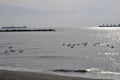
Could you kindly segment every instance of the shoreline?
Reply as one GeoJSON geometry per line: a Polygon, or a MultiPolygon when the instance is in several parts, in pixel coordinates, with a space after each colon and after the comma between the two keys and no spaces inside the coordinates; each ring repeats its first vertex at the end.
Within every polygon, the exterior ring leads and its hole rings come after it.
{"type": "Polygon", "coordinates": [[[32,72],[18,71],[3,70],[0,70],[0,80],[111,80],[109,79],[93,79],[87,78],[77,77],[67,76],[63,76],[52,74],[44,73],[32,72]]]}

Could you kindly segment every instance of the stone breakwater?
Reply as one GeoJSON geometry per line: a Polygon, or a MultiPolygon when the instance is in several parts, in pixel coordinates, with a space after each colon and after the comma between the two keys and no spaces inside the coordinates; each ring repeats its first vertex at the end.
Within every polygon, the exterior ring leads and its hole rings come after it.
{"type": "Polygon", "coordinates": [[[54,29],[1,29],[0,32],[28,32],[41,31],[57,31],[54,29]]]}

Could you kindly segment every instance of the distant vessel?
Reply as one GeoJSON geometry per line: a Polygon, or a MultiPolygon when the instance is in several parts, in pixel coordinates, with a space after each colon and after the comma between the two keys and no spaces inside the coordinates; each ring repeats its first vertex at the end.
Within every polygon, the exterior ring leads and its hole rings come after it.
{"type": "Polygon", "coordinates": [[[10,27],[1,27],[0,32],[24,32],[37,31],[57,31],[54,29],[49,29],[51,28],[47,29],[39,29],[27,28],[27,26],[20,27],[14,26],[10,27]]]}
{"type": "Polygon", "coordinates": [[[14,26],[10,26],[12,27],[1,27],[2,30],[20,30],[27,29],[27,26],[20,27],[14,26]]]}
{"type": "Polygon", "coordinates": [[[103,25],[99,25],[99,27],[120,27],[120,24],[109,24],[111,25],[107,24],[105,25],[104,23],[103,25]]]}

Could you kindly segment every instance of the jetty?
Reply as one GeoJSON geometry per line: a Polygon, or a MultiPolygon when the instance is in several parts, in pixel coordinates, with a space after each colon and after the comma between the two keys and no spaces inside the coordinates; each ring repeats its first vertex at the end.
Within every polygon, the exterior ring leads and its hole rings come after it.
{"type": "Polygon", "coordinates": [[[11,27],[1,27],[0,32],[30,32],[43,31],[56,31],[56,30],[51,28],[43,29],[39,29],[27,28],[27,26],[19,27],[13,26],[11,27]]]}

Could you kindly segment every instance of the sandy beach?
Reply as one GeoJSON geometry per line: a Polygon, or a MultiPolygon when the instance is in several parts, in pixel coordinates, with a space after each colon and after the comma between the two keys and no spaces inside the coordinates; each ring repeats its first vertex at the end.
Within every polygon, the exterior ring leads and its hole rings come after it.
{"type": "Polygon", "coordinates": [[[0,70],[0,80],[104,80],[102,79],[92,79],[86,78],[76,77],[72,77],[62,76],[50,74],[39,73],[31,72],[15,71],[14,71],[0,70]]]}

